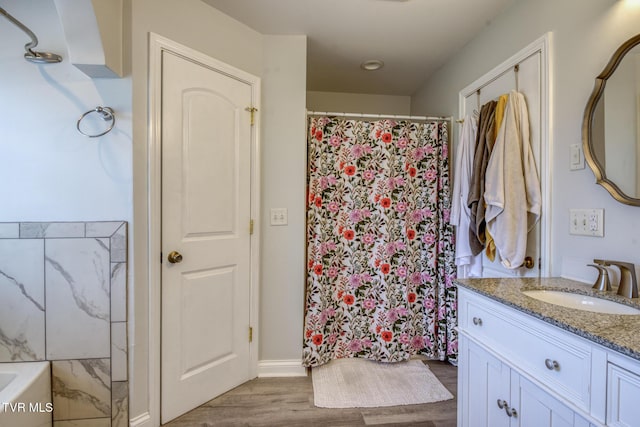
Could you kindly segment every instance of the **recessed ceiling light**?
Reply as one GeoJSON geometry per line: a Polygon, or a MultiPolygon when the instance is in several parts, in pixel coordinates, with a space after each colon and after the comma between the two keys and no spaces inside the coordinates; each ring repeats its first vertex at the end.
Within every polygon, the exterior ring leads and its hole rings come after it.
{"type": "Polygon", "coordinates": [[[369,60],[362,62],[360,66],[363,70],[369,71],[373,71],[378,70],[384,66],[384,62],[380,60],[369,60]]]}

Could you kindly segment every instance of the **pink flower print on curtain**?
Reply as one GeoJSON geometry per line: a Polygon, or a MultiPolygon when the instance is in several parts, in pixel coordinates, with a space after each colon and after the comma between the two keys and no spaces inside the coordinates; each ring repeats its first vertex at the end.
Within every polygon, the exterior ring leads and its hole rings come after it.
{"type": "Polygon", "coordinates": [[[307,215],[308,265],[303,362],[304,366],[318,366],[334,358],[359,357],[388,362],[402,361],[419,352],[441,360],[457,358],[455,287],[452,282],[454,271],[453,235],[449,223],[449,177],[446,124],[384,120],[373,122],[321,117],[310,119],[308,146],[308,185],[309,199],[307,215]]]}

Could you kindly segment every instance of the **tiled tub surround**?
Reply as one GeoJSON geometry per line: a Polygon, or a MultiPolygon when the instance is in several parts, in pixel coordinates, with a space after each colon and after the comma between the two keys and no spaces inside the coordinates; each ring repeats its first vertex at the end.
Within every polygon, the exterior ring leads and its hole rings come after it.
{"type": "Polygon", "coordinates": [[[53,418],[55,427],[85,426],[89,427],[128,426],[127,320],[126,280],[127,274],[127,223],[120,221],[108,222],[4,223],[0,223],[0,362],[16,362],[50,360],[52,367],[53,418]]]}
{"type": "Polygon", "coordinates": [[[597,313],[567,308],[540,301],[525,295],[523,291],[536,289],[553,290],[563,290],[607,299],[625,304],[640,309],[640,299],[630,299],[618,296],[614,292],[601,292],[593,290],[590,285],[571,280],[559,278],[488,278],[484,279],[459,279],[455,282],[461,286],[540,319],[546,322],[585,338],[603,346],[640,361],[640,315],[618,315],[597,313]]]}

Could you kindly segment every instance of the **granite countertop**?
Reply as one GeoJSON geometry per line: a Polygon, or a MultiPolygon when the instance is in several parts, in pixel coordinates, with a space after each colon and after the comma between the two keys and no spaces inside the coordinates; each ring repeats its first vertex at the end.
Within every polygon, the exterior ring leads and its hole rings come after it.
{"type": "Polygon", "coordinates": [[[603,314],[568,308],[540,301],[525,295],[522,291],[535,289],[567,291],[615,301],[640,309],[640,299],[631,299],[619,296],[612,292],[604,292],[593,290],[590,285],[568,279],[558,278],[484,278],[480,279],[458,279],[454,282],[459,286],[463,287],[540,319],[544,321],[635,359],[640,361],[640,315],[603,314]]]}

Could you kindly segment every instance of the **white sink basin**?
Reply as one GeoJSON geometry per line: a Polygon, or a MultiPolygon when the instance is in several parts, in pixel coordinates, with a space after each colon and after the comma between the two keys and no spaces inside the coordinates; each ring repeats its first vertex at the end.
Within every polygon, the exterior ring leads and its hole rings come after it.
{"type": "Polygon", "coordinates": [[[612,301],[579,294],[560,291],[544,290],[530,290],[522,292],[527,296],[549,303],[569,308],[593,312],[611,314],[640,315],[640,310],[629,306],[612,301]]]}

